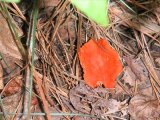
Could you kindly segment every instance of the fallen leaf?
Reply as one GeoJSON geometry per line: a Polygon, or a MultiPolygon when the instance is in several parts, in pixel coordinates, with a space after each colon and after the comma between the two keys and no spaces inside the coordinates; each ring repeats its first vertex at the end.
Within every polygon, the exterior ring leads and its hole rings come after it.
{"type": "Polygon", "coordinates": [[[20,91],[21,91],[22,83],[22,76],[18,76],[14,78],[8,82],[4,89],[3,94],[5,96],[9,96],[14,94],[20,91]]]}
{"type": "Polygon", "coordinates": [[[140,81],[148,81],[149,79],[149,74],[147,69],[143,62],[140,58],[135,59],[132,57],[126,57],[124,58],[126,62],[131,69],[132,71],[140,81]]]}
{"type": "Polygon", "coordinates": [[[128,65],[129,66],[125,67],[124,72],[124,76],[123,74],[122,80],[124,80],[124,82],[129,84],[132,88],[128,88],[130,89],[127,91],[133,90],[131,89],[136,87],[136,92],[150,96],[154,95],[153,94],[152,88],[150,83],[149,74],[149,73],[146,67],[143,62],[140,58],[136,58],[136,59],[132,57],[124,57],[125,60],[128,65]],[[137,84],[137,88],[136,86],[137,84]]]}
{"type": "Polygon", "coordinates": [[[130,67],[126,66],[124,70],[124,74],[122,78],[123,79],[125,83],[127,83],[131,86],[135,86],[136,81],[137,77],[135,75],[132,71],[130,67]]]}
{"type": "Polygon", "coordinates": [[[1,59],[0,63],[3,69],[3,79],[4,77],[3,82],[5,86],[8,82],[9,82],[11,78],[15,78],[15,73],[17,77],[18,76],[20,75],[20,68],[21,70],[20,65],[21,67],[23,63],[22,62],[20,59],[16,59],[15,57],[5,54],[2,56],[2,61],[1,59]]]}
{"type": "Polygon", "coordinates": [[[114,99],[109,99],[108,102],[107,111],[105,113],[101,114],[102,119],[107,119],[107,118],[110,114],[112,117],[112,115],[120,118],[125,119],[125,115],[126,117],[128,113],[127,110],[128,112],[128,106],[127,108],[128,105],[127,100],[125,100],[121,102],[114,99]],[[120,113],[122,114],[117,114],[120,113]]]}
{"type": "Polygon", "coordinates": [[[92,39],[79,49],[78,54],[84,73],[84,79],[89,86],[94,88],[101,84],[102,84],[107,88],[114,88],[115,86],[115,80],[122,70],[122,65],[119,59],[118,53],[112,48],[106,40],[102,39],[96,41],[92,39]]]}
{"type": "MultiPolygon", "coordinates": [[[[5,97],[2,99],[3,107],[4,111],[7,113],[15,113],[15,110],[19,107],[17,106],[21,106],[22,105],[20,101],[22,97],[20,96],[22,96],[21,92],[19,92],[15,94],[10,96],[5,97]]],[[[13,115],[7,115],[6,113],[6,117],[8,120],[12,120],[13,119],[13,115]]]]}
{"type": "Polygon", "coordinates": [[[94,102],[96,101],[94,97],[93,99],[93,95],[96,94],[88,87],[84,85],[86,84],[80,83],[79,85],[71,89],[69,93],[69,96],[71,103],[75,109],[83,113],[90,114],[91,110],[91,108],[88,102],[92,103],[90,102],[94,101],[94,102]]]}
{"type": "Polygon", "coordinates": [[[70,90],[69,95],[70,101],[75,109],[78,111],[82,112],[83,113],[95,115],[101,115],[99,114],[104,112],[103,111],[101,108],[107,108],[107,102],[108,98],[109,94],[108,96],[109,93],[107,89],[100,87],[95,88],[97,89],[93,89],[90,87],[81,82],[80,83],[80,84],[70,90]],[[104,102],[105,100],[105,104],[104,102]]]}
{"type": "Polygon", "coordinates": [[[159,118],[160,118],[160,108],[158,100],[155,100],[155,98],[151,98],[153,97],[137,94],[139,95],[134,96],[131,100],[129,106],[129,112],[132,118],[132,119],[139,120],[155,120],[159,118]]]}
{"type": "Polygon", "coordinates": [[[101,117],[106,118],[104,117],[110,114],[117,113],[115,112],[120,112],[121,111],[122,112],[123,110],[123,113],[126,113],[119,117],[121,117],[127,115],[127,109],[128,109],[127,105],[128,107],[127,100],[124,100],[123,102],[115,100],[116,99],[109,99],[108,104],[108,108],[107,106],[108,111],[105,113],[101,115],[103,116],[101,117]]]}
{"type": "MultiPolygon", "coordinates": [[[[21,59],[22,57],[14,41],[14,39],[9,27],[7,22],[5,18],[3,17],[1,13],[0,14],[0,46],[1,46],[0,48],[0,52],[1,54],[11,56],[15,58],[21,59]]],[[[15,26],[17,32],[19,36],[22,36],[23,33],[22,32],[15,23],[14,20],[12,20],[15,26]]]]}
{"type": "Polygon", "coordinates": [[[93,114],[98,115],[98,116],[102,114],[102,111],[108,111],[109,101],[108,103],[109,100],[105,98],[103,99],[99,99],[95,102],[92,104],[92,108],[93,108],[91,112],[91,114],[93,114]]]}

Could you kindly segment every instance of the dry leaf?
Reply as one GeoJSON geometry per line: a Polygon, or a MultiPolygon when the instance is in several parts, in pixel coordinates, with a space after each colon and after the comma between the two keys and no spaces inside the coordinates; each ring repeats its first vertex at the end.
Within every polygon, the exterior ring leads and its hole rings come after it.
{"type": "Polygon", "coordinates": [[[134,59],[131,57],[125,57],[126,63],[128,64],[128,68],[126,70],[122,79],[127,83],[128,83],[133,87],[135,87],[136,84],[135,84],[137,81],[137,87],[136,92],[150,96],[154,95],[153,94],[152,89],[150,82],[149,74],[147,69],[146,67],[140,58],[134,59]]]}
{"type": "MultiPolygon", "coordinates": [[[[77,87],[71,89],[69,93],[69,97],[72,104],[75,109],[83,113],[85,113],[89,114],[91,111],[91,109],[88,102],[90,102],[94,100],[92,99],[94,99],[92,95],[95,93],[90,89],[90,88],[86,86],[82,83],[79,84],[81,85],[75,86],[77,87]],[[86,99],[88,100],[85,100],[86,99]]],[[[94,101],[95,102],[95,99],[94,101]]]]}
{"type": "Polygon", "coordinates": [[[93,114],[98,115],[98,116],[102,114],[102,110],[104,114],[106,110],[107,111],[108,111],[109,101],[108,103],[109,100],[105,98],[106,99],[99,99],[95,102],[92,104],[92,109],[91,114],[93,114]]]}
{"type": "Polygon", "coordinates": [[[108,108],[107,106],[108,111],[100,116],[105,119],[108,118],[106,117],[110,115],[113,116],[111,115],[118,117],[120,117],[124,119],[125,115],[126,117],[128,113],[128,109],[127,105],[128,107],[127,101],[128,100],[126,100],[122,102],[118,101],[114,99],[109,99],[108,104],[108,108]],[[115,113],[117,113],[120,112],[122,113],[119,115],[115,113]]]}
{"type": "Polygon", "coordinates": [[[122,102],[118,101],[114,99],[109,99],[109,91],[107,89],[100,87],[95,88],[97,89],[92,89],[84,84],[85,83],[80,83],[80,84],[70,90],[69,95],[70,100],[74,108],[79,112],[85,113],[98,116],[99,117],[103,117],[103,118],[108,115],[112,114],[117,116],[117,112],[121,112],[124,113],[119,116],[120,117],[125,117],[123,116],[127,115],[127,108],[126,106],[128,105],[126,100],[122,102]]]}
{"type": "Polygon", "coordinates": [[[122,110],[125,106],[126,105],[128,104],[126,102],[128,101],[125,101],[121,102],[114,99],[109,99],[108,104],[108,112],[105,114],[109,114],[117,112],[122,110]]]}
{"type": "Polygon", "coordinates": [[[130,67],[126,66],[124,70],[124,74],[122,78],[123,79],[125,83],[129,83],[130,86],[135,86],[135,82],[136,78],[135,74],[133,73],[130,67]]]}
{"type": "Polygon", "coordinates": [[[144,64],[140,58],[135,59],[131,57],[126,57],[124,58],[126,62],[131,69],[132,71],[140,81],[144,81],[149,80],[149,74],[147,69],[144,64]]]}
{"type": "Polygon", "coordinates": [[[14,94],[20,91],[21,91],[22,83],[22,76],[18,76],[14,78],[8,82],[4,89],[3,95],[5,96],[9,96],[14,94]]]}
{"type": "Polygon", "coordinates": [[[149,96],[148,98],[148,96],[137,94],[139,95],[134,96],[131,100],[129,106],[129,112],[132,118],[132,119],[139,120],[155,120],[159,118],[160,118],[160,108],[158,100],[156,100],[153,98],[149,96]]]}
{"type": "Polygon", "coordinates": [[[106,108],[107,106],[107,102],[105,103],[102,101],[107,101],[108,99],[108,90],[104,88],[101,88],[99,87],[95,89],[91,89],[90,87],[85,85],[84,83],[80,83],[80,84],[70,90],[69,95],[70,100],[74,108],[79,111],[83,113],[91,114],[95,114],[99,115],[99,113],[103,113],[104,111],[100,108],[106,108]]]}
{"type": "Polygon", "coordinates": [[[10,79],[16,76],[15,75],[15,73],[17,77],[18,76],[20,75],[20,70],[21,68],[16,64],[19,64],[21,66],[23,64],[21,60],[18,59],[11,56],[5,55],[3,55],[3,58],[0,62],[2,66],[4,74],[3,73],[3,77],[6,79],[3,80],[4,84],[7,84],[10,79]]]}
{"type": "MultiPolygon", "coordinates": [[[[2,15],[0,12],[0,47],[1,45],[0,50],[1,54],[4,55],[12,56],[12,57],[20,59],[22,58],[20,53],[14,41],[14,39],[10,30],[8,24],[6,20],[2,15]]],[[[18,27],[15,23],[16,32],[17,31],[19,36],[21,36],[23,34],[21,30],[20,32],[20,28],[19,30],[18,27]]]]}
{"type": "MultiPolygon", "coordinates": [[[[3,107],[5,112],[10,113],[15,113],[15,111],[20,103],[21,96],[21,92],[19,92],[13,95],[9,96],[8,96],[2,99],[3,107]]],[[[7,120],[12,120],[10,119],[14,116],[8,115],[5,116],[9,119],[7,120]]]]}

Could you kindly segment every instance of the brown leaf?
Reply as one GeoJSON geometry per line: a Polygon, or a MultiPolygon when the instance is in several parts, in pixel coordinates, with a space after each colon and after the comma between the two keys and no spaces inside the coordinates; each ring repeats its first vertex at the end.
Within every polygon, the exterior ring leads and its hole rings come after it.
{"type": "Polygon", "coordinates": [[[9,96],[14,94],[20,91],[21,91],[22,83],[22,76],[18,76],[14,78],[8,82],[4,89],[3,94],[5,96],[9,96]]]}
{"type": "MultiPolygon", "coordinates": [[[[13,95],[9,96],[8,96],[2,99],[3,107],[4,111],[8,113],[14,113],[20,103],[21,96],[21,92],[19,92],[13,95]]],[[[10,120],[11,120],[13,116],[9,115],[5,117],[9,118],[7,119],[10,120]]]]}
{"type": "Polygon", "coordinates": [[[124,74],[122,78],[123,79],[125,83],[129,83],[130,86],[135,86],[135,82],[136,78],[135,74],[132,72],[131,68],[127,66],[126,68],[125,66],[124,73],[124,74]]]}
{"type": "MultiPolygon", "coordinates": [[[[14,39],[10,30],[8,24],[6,20],[2,15],[0,12],[0,44],[1,48],[0,46],[0,51],[3,55],[7,55],[11,56],[15,58],[21,59],[21,55],[14,41],[14,39]]],[[[18,35],[21,36],[23,34],[21,30],[20,32],[20,30],[16,24],[14,24],[17,32],[18,32],[18,35]]]]}
{"type": "Polygon", "coordinates": [[[99,99],[94,103],[92,104],[92,108],[93,108],[91,112],[91,114],[98,115],[102,115],[100,114],[104,113],[108,111],[109,101],[108,99],[99,99]],[[103,112],[102,113],[102,111],[103,111],[103,112]]]}
{"type": "Polygon", "coordinates": [[[89,105],[88,101],[90,102],[93,101],[94,98],[92,96],[94,93],[90,88],[86,86],[82,83],[79,84],[81,85],[75,86],[77,87],[71,89],[69,93],[70,100],[74,108],[79,111],[85,113],[89,114],[91,111],[91,109],[89,105]],[[86,98],[87,100],[85,100],[86,98]],[[88,96],[90,97],[87,97],[88,96]]]}
{"type": "Polygon", "coordinates": [[[144,81],[149,80],[149,74],[147,69],[144,64],[140,58],[135,59],[131,57],[125,57],[125,60],[128,65],[131,69],[132,71],[140,81],[144,81]]]}
{"type": "Polygon", "coordinates": [[[69,95],[70,100],[74,108],[78,111],[89,114],[99,116],[97,117],[102,117],[104,118],[110,114],[113,114],[117,116],[116,112],[122,112],[122,114],[118,116],[120,117],[125,117],[123,116],[127,115],[127,100],[123,101],[123,102],[115,100],[116,99],[109,99],[109,90],[105,89],[106,88],[99,87],[95,89],[92,89],[84,84],[85,83],[80,83],[80,84],[70,90],[69,95]]]}
{"type": "Polygon", "coordinates": [[[128,64],[128,68],[126,68],[126,70],[124,74],[123,78],[125,82],[130,84],[133,87],[135,87],[136,85],[135,83],[137,82],[137,89],[135,90],[139,93],[144,94],[150,96],[154,95],[152,94],[152,88],[150,82],[149,73],[146,67],[143,62],[140,58],[135,59],[131,57],[125,57],[126,63],[128,64]]]}
{"type": "Polygon", "coordinates": [[[101,116],[103,119],[107,119],[107,117],[111,115],[112,117],[112,115],[120,118],[125,119],[128,114],[127,109],[128,111],[128,107],[126,106],[128,106],[127,101],[128,100],[126,100],[122,102],[118,101],[114,99],[109,99],[108,104],[108,108],[107,106],[108,111],[103,114],[101,114],[101,116]],[[119,113],[121,114],[118,114],[119,113]]]}
{"type": "MultiPolygon", "coordinates": [[[[115,113],[122,110],[124,108],[126,107],[124,106],[128,105],[126,103],[128,102],[126,100],[122,102],[120,101],[118,101],[114,99],[109,99],[108,104],[108,111],[104,114],[108,114],[115,113]]],[[[126,108],[126,110],[127,110],[127,109],[126,108]]]]}
{"type": "Polygon", "coordinates": [[[3,55],[3,58],[0,62],[2,66],[4,74],[3,72],[3,76],[4,80],[3,81],[4,85],[8,83],[8,81],[12,78],[16,76],[14,75],[19,76],[20,74],[21,69],[20,71],[21,68],[18,66],[22,66],[22,64],[23,64],[21,60],[18,59],[8,55],[3,55]]]}
{"type": "Polygon", "coordinates": [[[92,114],[101,115],[99,114],[103,112],[102,108],[103,109],[107,108],[107,101],[105,105],[104,102],[108,100],[108,91],[107,89],[98,87],[99,88],[93,89],[92,89],[84,84],[85,83],[80,83],[80,84],[76,86],[77,87],[71,89],[69,93],[69,97],[72,104],[75,109],[83,113],[92,114]]]}
{"type": "Polygon", "coordinates": [[[160,107],[157,99],[156,101],[154,98],[143,95],[137,94],[139,95],[134,96],[131,100],[129,106],[129,112],[132,118],[132,119],[139,120],[155,120],[159,118],[160,118],[160,107]]]}

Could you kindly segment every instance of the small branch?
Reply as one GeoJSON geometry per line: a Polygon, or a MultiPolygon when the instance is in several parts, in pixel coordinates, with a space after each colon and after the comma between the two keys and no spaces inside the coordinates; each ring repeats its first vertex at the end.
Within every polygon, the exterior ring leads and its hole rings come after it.
{"type": "Polygon", "coordinates": [[[44,91],[42,87],[42,81],[39,77],[39,76],[35,70],[34,69],[34,74],[33,75],[35,79],[35,81],[38,87],[39,91],[38,93],[40,94],[41,99],[44,106],[44,110],[46,114],[47,120],[52,120],[48,106],[49,106],[45,97],[44,91]]]}

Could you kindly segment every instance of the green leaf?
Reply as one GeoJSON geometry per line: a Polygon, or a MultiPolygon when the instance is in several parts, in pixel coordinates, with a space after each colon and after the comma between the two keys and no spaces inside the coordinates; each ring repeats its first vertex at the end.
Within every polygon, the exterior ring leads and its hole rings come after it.
{"type": "Polygon", "coordinates": [[[13,2],[17,3],[21,1],[19,0],[0,0],[1,1],[9,2],[13,2]]]}
{"type": "Polygon", "coordinates": [[[92,20],[101,25],[105,27],[108,26],[109,22],[108,13],[107,15],[108,11],[108,5],[109,1],[108,3],[109,0],[71,0],[71,3],[77,7],[78,9],[92,20]]]}

